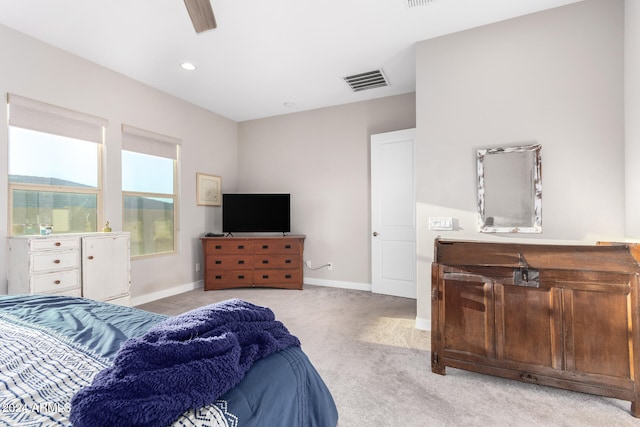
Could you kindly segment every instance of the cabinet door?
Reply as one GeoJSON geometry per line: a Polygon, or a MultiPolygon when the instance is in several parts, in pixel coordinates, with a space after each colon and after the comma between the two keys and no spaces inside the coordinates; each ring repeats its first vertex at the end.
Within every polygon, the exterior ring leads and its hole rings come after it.
{"type": "Polygon", "coordinates": [[[562,324],[562,294],[560,289],[554,288],[531,288],[522,286],[504,285],[496,285],[495,289],[496,321],[496,358],[503,361],[515,362],[523,365],[536,365],[558,369],[563,369],[562,324]]]}
{"type": "Polygon", "coordinates": [[[446,272],[442,275],[439,317],[439,336],[444,338],[442,350],[447,357],[471,361],[493,357],[495,352],[494,341],[494,324],[493,283],[482,276],[473,274],[450,272],[446,272]]]}
{"type": "Polygon", "coordinates": [[[632,353],[633,333],[634,329],[632,308],[634,307],[634,300],[628,280],[615,280],[615,277],[598,284],[592,283],[585,284],[571,283],[573,289],[566,289],[564,299],[565,311],[567,362],[567,370],[595,374],[606,377],[613,381],[621,381],[633,379],[632,353]]]}
{"type": "Polygon", "coordinates": [[[82,237],[82,277],[83,297],[103,301],[114,299],[129,294],[130,280],[130,262],[129,235],[120,235],[112,236],[98,236],[82,237]]]}

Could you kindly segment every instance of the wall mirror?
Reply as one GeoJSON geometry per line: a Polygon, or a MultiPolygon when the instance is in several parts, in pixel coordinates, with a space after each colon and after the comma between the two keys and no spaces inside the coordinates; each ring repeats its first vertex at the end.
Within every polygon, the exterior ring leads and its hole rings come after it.
{"type": "Polygon", "coordinates": [[[489,233],[542,233],[541,204],[542,195],[541,174],[541,145],[534,144],[525,146],[484,149],[477,150],[477,168],[478,208],[480,232],[489,233]]]}

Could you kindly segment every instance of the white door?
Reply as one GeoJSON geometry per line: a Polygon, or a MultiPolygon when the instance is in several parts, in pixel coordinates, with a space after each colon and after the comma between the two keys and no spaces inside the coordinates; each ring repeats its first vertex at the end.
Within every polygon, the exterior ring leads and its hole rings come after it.
{"type": "Polygon", "coordinates": [[[416,223],[415,219],[416,203],[414,152],[415,139],[415,128],[400,131],[371,135],[371,202],[372,292],[416,299],[416,223]]]}
{"type": "Polygon", "coordinates": [[[100,235],[99,233],[94,236],[82,238],[82,267],[83,297],[101,301],[112,300],[129,294],[130,280],[130,261],[129,236],[124,234],[120,235],[100,235]]]}

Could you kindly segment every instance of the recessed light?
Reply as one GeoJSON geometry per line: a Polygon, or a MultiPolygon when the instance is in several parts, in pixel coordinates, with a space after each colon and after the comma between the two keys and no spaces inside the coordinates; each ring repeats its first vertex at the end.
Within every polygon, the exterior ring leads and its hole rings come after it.
{"type": "Polygon", "coordinates": [[[197,68],[196,67],[193,63],[188,62],[184,62],[179,66],[183,69],[189,71],[193,71],[197,68]]]}

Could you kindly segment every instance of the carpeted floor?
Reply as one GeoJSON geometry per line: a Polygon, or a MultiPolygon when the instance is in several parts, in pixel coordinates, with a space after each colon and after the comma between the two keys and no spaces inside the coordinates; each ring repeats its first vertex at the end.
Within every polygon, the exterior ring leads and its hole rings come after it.
{"type": "Polygon", "coordinates": [[[270,307],[276,315],[302,343],[302,348],[317,368],[334,396],[340,416],[339,427],[431,426],[640,426],[640,420],[630,416],[630,402],[539,386],[448,368],[445,376],[433,374],[430,369],[430,333],[414,329],[416,313],[415,300],[374,294],[367,292],[305,285],[304,290],[250,289],[211,291],[197,290],[138,306],[144,310],[173,315],[199,306],[232,298],[241,298],[256,304],[270,307]]]}

